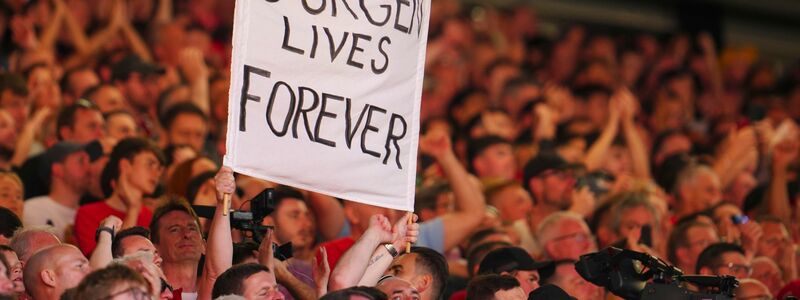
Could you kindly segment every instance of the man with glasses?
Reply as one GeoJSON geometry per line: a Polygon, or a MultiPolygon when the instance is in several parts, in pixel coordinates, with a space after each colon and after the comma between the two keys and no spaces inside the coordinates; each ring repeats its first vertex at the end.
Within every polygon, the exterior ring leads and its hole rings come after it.
{"type": "Polygon", "coordinates": [[[721,275],[729,275],[741,279],[750,277],[752,270],[749,260],[745,256],[745,252],[739,245],[728,243],[716,243],[709,246],[700,253],[695,270],[696,274],[720,276],[721,275]]]}
{"type": "Polygon", "coordinates": [[[568,162],[558,155],[551,152],[546,152],[538,155],[529,161],[525,166],[523,172],[523,185],[531,195],[534,202],[530,223],[533,230],[537,227],[538,223],[553,213],[561,211],[570,210],[574,203],[573,199],[579,196],[574,187],[576,182],[575,178],[568,162]]]}
{"type": "Polygon", "coordinates": [[[556,212],[541,221],[536,232],[540,255],[546,259],[555,260],[562,260],[567,259],[578,260],[581,255],[596,251],[596,245],[594,237],[591,233],[587,224],[581,216],[572,212],[556,212]]]}
{"type": "Polygon", "coordinates": [[[117,299],[146,300],[153,299],[154,292],[150,290],[150,286],[144,277],[136,271],[126,266],[117,264],[114,264],[106,268],[95,271],[86,276],[77,287],[75,292],[74,299],[91,300],[108,300],[117,299]]]}
{"type": "Polygon", "coordinates": [[[668,260],[686,273],[695,271],[695,265],[701,252],[709,245],[713,244],[719,241],[716,229],[712,224],[702,221],[689,221],[678,224],[676,228],[671,232],[667,246],[667,256],[668,260]]]}

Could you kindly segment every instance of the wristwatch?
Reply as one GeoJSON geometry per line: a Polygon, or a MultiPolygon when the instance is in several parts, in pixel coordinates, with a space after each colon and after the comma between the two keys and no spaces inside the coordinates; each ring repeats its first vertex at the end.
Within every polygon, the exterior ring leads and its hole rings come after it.
{"type": "Polygon", "coordinates": [[[393,258],[397,257],[399,254],[399,253],[395,247],[390,243],[385,243],[387,244],[382,244],[393,258]]]}
{"type": "Polygon", "coordinates": [[[106,226],[101,226],[97,228],[95,235],[95,241],[97,242],[99,239],[101,232],[105,232],[104,231],[109,233],[111,237],[111,240],[113,240],[115,236],[115,232],[114,229],[106,226]]]}

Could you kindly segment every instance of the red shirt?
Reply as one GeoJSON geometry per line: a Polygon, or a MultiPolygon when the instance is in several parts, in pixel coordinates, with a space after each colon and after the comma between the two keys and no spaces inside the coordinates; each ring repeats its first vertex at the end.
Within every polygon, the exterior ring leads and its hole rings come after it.
{"type": "MultiPolygon", "coordinates": [[[[95,233],[102,220],[112,215],[119,217],[121,219],[125,219],[125,212],[116,210],[103,201],[80,206],[77,212],[74,227],[75,238],[80,249],[86,257],[90,256],[96,245],[95,237],[95,233]]],[[[148,228],[152,217],[152,213],[148,208],[143,207],[137,219],[137,226],[148,228]]]]}
{"type": "MultiPolygon", "coordinates": [[[[351,247],[354,245],[355,241],[352,237],[345,237],[339,239],[327,242],[320,245],[320,248],[324,247],[326,251],[329,266],[331,270],[335,269],[336,264],[344,253],[351,247]]],[[[318,249],[316,255],[318,261],[322,258],[318,249]]]]}

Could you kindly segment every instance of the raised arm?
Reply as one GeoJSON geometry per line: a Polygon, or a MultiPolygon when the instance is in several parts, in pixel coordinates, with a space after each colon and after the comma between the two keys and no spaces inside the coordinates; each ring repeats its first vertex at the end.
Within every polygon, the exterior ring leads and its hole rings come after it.
{"type": "Polygon", "coordinates": [[[789,227],[791,220],[791,206],[787,186],[789,175],[788,166],[797,159],[800,145],[794,136],[791,138],[787,138],[775,145],[772,152],[772,165],[771,176],[766,195],[767,196],[762,203],[769,214],[779,217],[789,227]]]}
{"type": "Polygon", "coordinates": [[[233,171],[229,167],[223,166],[219,171],[215,177],[215,183],[217,191],[217,206],[211,225],[207,242],[207,246],[206,257],[202,277],[198,291],[198,300],[210,300],[214,283],[221,274],[232,266],[233,253],[231,232],[230,217],[223,216],[224,206],[222,201],[225,194],[233,194],[235,191],[235,181],[233,175],[233,171]]]}
{"type": "Polygon", "coordinates": [[[16,144],[14,154],[10,161],[10,165],[18,167],[22,166],[28,157],[32,145],[35,139],[36,134],[44,127],[44,124],[51,114],[51,109],[45,106],[43,106],[36,111],[31,119],[26,123],[22,129],[16,144]]]}
{"type": "Polygon", "coordinates": [[[380,215],[373,215],[369,221],[369,227],[359,239],[343,254],[338,263],[334,268],[330,276],[329,291],[335,291],[354,286],[361,280],[372,260],[365,260],[366,256],[371,258],[381,244],[391,242],[393,237],[392,234],[391,224],[387,217],[380,215]]]}
{"type": "Polygon", "coordinates": [[[648,179],[651,177],[649,160],[646,147],[643,141],[638,127],[635,122],[635,118],[638,106],[638,102],[634,95],[625,87],[618,92],[623,110],[621,119],[622,129],[627,147],[631,153],[633,172],[637,178],[648,179]]]}
{"type": "MultiPolygon", "coordinates": [[[[391,244],[397,252],[397,255],[403,254],[406,250],[407,243],[412,243],[416,242],[419,232],[419,225],[417,222],[417,216],[413,214],[407,214],[396,223],[392,229],[392,239],[391,244]],[[409,227],[408,222],[409,217],[414,221],[409,227]]],[[[370,259],[366,270],[358,283],[359,286],[375,286],[388,268],[390,267],[394,258],[386,247],[378,247],[373,253],[370,259]]]]}
{"type": "Polygon", "coordinates": [[[599,137],[589,148],[584,159],[584,165],[588,171],[594,171],[601,167],[606,158],[609,149],[618,133],[620,116],[620,98],[617,92],[610,97],[608,110],[609,114],[608,120],[599,137]]]}
{"type": "MultiPolygon", "coordinates": [[[[90,258],[90,265],[93,270],[104,268],[113,260],[112,246],[113,240],[113,236],[108,231],[102,231],[99,235],[94,249],[90,258]]],[[[117,217],[112,215],[103,220],[100,224],[101,227],[111,228],[115,234],[119,232],[122,226],[122,220],[117,217]]]]}
{"type": "Polygon", "coordinates": [[[439,130],[430,132],[420,140],[420,150],[424,153],[434,157],[443,170],[455,196],[456,211],[442,216],[444,245],[444,251],[451,249],[471,234],[474,229],[479,226],[485,213],[486,205],[480,185],[474,177],[470,176],[458,160],[452,149],[450,140],[446,132],[439,130]]]}
{"type": "Polygon", "coordinates": [[[204,60],[203,53],[198,49],[192,47],[188,47],[181,50],[180,57],[179,66],[191,89],[191,101],[206,114],[210,114],[209,85],[209,71],[204,60]]]}
{"type": "Polygon", "coordinates": [[[262,240],[259,246],[258,259],[259,263],[266,266],[275,276],[277,283],[285,287],[294,299],[303,300],[314,300],[318,298],[317,296],[316,289],[304,283],[297,278],[287,269],[286,262],[279,260],[273,256],[272,230],[270,230],[262,240]]]}

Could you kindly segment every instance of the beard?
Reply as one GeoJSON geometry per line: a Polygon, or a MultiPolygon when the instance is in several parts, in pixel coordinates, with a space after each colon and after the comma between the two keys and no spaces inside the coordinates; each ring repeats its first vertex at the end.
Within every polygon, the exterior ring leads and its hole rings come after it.
{"type": "Polygon", "coordinates": [[[0,145],[0,161],[8,161],[12,158],[14,154],[14,150],[12,147],[8,147],[4,145],[0,145]]]}

